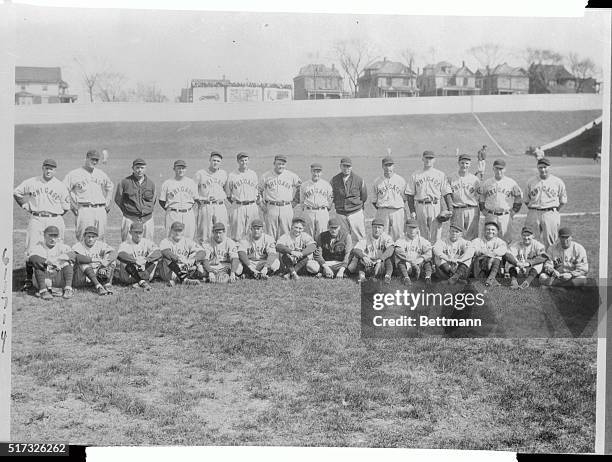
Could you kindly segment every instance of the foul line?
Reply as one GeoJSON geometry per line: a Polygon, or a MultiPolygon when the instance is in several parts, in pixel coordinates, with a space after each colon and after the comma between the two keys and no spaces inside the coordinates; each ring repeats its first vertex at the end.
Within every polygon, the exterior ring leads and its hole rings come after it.
{"type": "Polygon", "coordinates": [[[484,131],[491,140],[504,156],[509,156],[499,144],[496,140],[487,129],[476,114],[472,112],[472,114],[475,118],[476,120],[484,131]]]}

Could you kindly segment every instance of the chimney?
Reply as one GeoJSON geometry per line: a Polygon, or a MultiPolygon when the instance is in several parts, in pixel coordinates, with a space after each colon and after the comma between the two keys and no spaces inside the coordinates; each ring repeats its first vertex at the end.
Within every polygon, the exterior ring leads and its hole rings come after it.
{"type": "Polygon", "coordinates": [[[465,61],[462,61],[462,67],[465,67],[465,61]]]}
{"type": "Polygon", "coordinates": [[[335,71],[336,70],[335,66],[336,65],[332,63],[331,69],[333,70],[331,71],[335,71]]]}

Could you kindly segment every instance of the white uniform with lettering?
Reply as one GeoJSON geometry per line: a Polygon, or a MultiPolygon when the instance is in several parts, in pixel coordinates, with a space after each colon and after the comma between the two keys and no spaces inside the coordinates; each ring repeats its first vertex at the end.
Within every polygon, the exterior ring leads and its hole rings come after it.
{"type": "Polygon", "coordinates": [[[474,255],[478,256],[492,253],[496,258],[501,259],[506,253],[508,249],[505,241],[500,238],[496,236],[488,240],[484,237],[479,237],[472,240],[471,244],[474,250],[474,255]]]}
{"type": "Polygon", "coordinates": [[[464,263],[468,268],[471,266],[472,258],[474,254],[474,249],[471,244],[471,242],[466,240],[461,237],[454,242],[447,238],[442,239],[436,242],[433,247],[433,252],[436,266],[438,266],[445,261],[439,257],[443,255],[454,259],[458,262],[464,263]]]}
{"type": "Polygon", "coordinates": [[[302,206],[303,214],[306,219],[306,224],[305,231],[315,239],[320,235],[320,233],[327,230],[329,219],[329,214],[333,201],[333,196],[331,184],[322,178],[317,181],[307,180],[300,187],[300,203],[302,206]]]}
{"type": "Polygon", "coordinates": [[[195,262],[195,256],[197,252],[204,249],[192,239],[184,236],[179,239],[178,242],[168,237],[163,239],[160,243],[160,250],[169,250],[179,257],[179,265],[193,265],[195,262]]]}
{"type": "Polygon", "coordinates": [[[166,235],[169,235],[172,223],[176,222],[180,222],[184,224],[184,236],[193,239],[195,235],[196,227],[196,222],[194,210],[194,206],[198,195],[198,189],[196,183],[191,179],[187,177],[183,177],[179,181],[174,178],[167,180],[162,184],[159,199],[166,202],[165,225],[166,235]]]}
{"type": "Polygon", "coordinates": [[[384,232],[392,237],[392,239],[397,240],[403,235],[405,220],[404,196],[406,188],[406,180],[398,174],[394,173],[389,177],[381,176],[375,179],[372,189],[372,200],[376,208],[376,213],[375,218],[383,221],[385,227],[384,232]]]}
{"type": "Polygon", "coordinates": [[[293,209],[292,204],[296,191],[301,187],[301,181],[298,175],[288,170],[284,170],[280,175],[271,170],[262,175],[259,185],[259,189],[263,200],[264,214],[266,229],[266,233],[277,239],[284,234],[289,232],[293,215],[293,209]]]}
{"type": "Polygon", "coordinates": [[[562,248],[560,241],[558,241],[547,249],[547,253],[550,258],[545,264],[545,268],[551,268],[556,270],[560,273],[571,273],[573,278],[585,279],[588,272],[588,262],[586,250],[582,245],[572,240],[567,250],[562,248]]]}
{"type": "MultiPolygon", "coordinates": [[[[70,264],[67,253],[73,251],[69,246],[60,241],[51,249],[42,241],[33,246],[30,255],[44,258],[47,262],[46,276],[45,281],[47,288],[56,287],[62,287],[69,281],[65,281],[63,275],[60,270],[70,264]]],[[[32,281],[35,288],[40,290],[35,274],[32,281]]]]}
{"type": "Polygon", "coordinates": [[[539,175],[530,179],[527,184],[526,197],[526,204],[529,209],[525,223],[526,226],[530,226],[534,231],[539,231],[539,238],[545,245],[550,246],[556,241],[558,232],[560,225],[560,214],[558,210],[559,206],[567,203],[567,194],[564,182],[559,178],[553,175],[549,175],[546,179],[541,179],[539,175]]]}
{"type": "MultiPolygon", "coordinates": [[[[219,273],[224,272],[229,274],[231,270],[231,260],[238,257],[238,244],[230,238],[225,237],[221,243],[216,243],[213,238],[203,246],[208,258],[211,268],[214,273],[219,273]]],[[[240,263],[237,270],[235,273],[238,276],[242,274],[243,267],[240,263]]]]}
{"type": "MultiPolygon", "coordinates": [[[[532,239],[529,245],[525,245],[522,240],[511,243],[508,247],[508,251],[520,262],[526,262],[546,254],[546,250],[544,244],[534,239],[532,239]]],[[[539,273],[542,271],[544,263],[540,263],[532,267],[539,273]]]]}
{"type": "Polygon", "coordinates": [[[73,277],[73,287],[81,287],[87,282],[91,282],[84,272],[86,269],[91,268],[96,271],[102,266],[102,262],[107,259],[110,253],[115,250],[108,244],[98,239],[94,243],[90,248],[83,242],[78,242],[72,246],[72,250],[76,253],[88,257],[92,260],[91,263],[76,265],[73,277]]]}
{"type": "Polygon", "coordinates": [[[462,176],[457,171],[449,177],[450,187],[452,192],[453,210],[453,214],[451,220],[451,224],[456,224],[461,226],[465,231],[464,236],[466,240],[471,240],[477,237],[479,232],[479,223],[480,213],[479,209],[480,187],[481,183],[477,176],[469,172],[462,176]]]}
{"type": "Polygon", "coordinates": [[[432,256],[432,245],[428,240],[419,235],[412,239],[406,236],[405,236],[397,240],[394,245],[398,249],[406,256],[405,261],[414,264],[418,258],[423,258],[424,261],[431,260],[432,256]]]}
{"type": "Polygon", "coordinates": [[[450,185],[446,176],[443,172],[432,167],[428,169],[423,169],[412,174],[407,181],[405,194],[414,196],[415,204],[416,217],[421,234],[431,242],[437,242],[441,237],[441,227],[436,218],[440,213],[441,208],[440,204],[442,197],[451,192],[450,185]]]}
{"type": "Polygon", "coordinates": [[[211,238],[213,225],[218,222],[222,223],[227,227],[229,226],[228,213],[225,203],[226,195],[225,188],[228,177],[227,171],[220,169],[212,173],[209,169],[201,169],[196,174],[195,181],[197,185],[200,204],[198,210],[195,240],[200,243],[207,241],[211,238]]]}
{"type": "Polygon", "coordinates": [[[504,177],[497,181],[494,177],[488,179],[482,183],[480,201],[484,202],[485,214],[485,222],[490,221],[494,221],[499,225],[500,237],[509,243],[512,238],[512,220],[514,213],[512,209],[514,204],[522,202],[523,193],[516,181],[508,177],[504,177]]]}
{"type": "MultiPolygon", "coordinates": [[[[130,235],[127,240],[121,243],[118,249],[118,253],[124,252],[133,257],[139,267],[144,268],[146,263],[146,258],[153,252],[159,249],[157,245],[152,241],[146,238],[142,237],[138,243],[133,242],[130,235]]],[[[130,281],[131,277],[125,269],[125,264],[121,262],[118,266],[119,270],[119,278],[122,282],[126,283],[130,281]]],[[[159,260],[155,264],[154,268],[150,272],[149,282],[154,278],[159,260]]]]}
{"type": "Polygon", "coordinates": [[[274,254],[277,258],[270,264],[270,272],[276,272],[280,267],[280,261],[277,254],[276,247],[276,243],[273,237],[265,233],[256,241],[250,234],[240,241],[239,246],[239,250],[245,252],[250,262],[254,265],[257,271],[261,271],[266,264],[269,258],[274,254]]]}
{"type": "Polygon", "coordinates": [[[252,220],[259,218],[259,209],[257,203],[259,193],[258,186],[259,183],[257,173],[249,168],[244,171],[236,170],[229,174],[226,186],[226,194],[233,206],[230,212],[230,237],[234,240],[240,240],[248,233],[252,220]]]}

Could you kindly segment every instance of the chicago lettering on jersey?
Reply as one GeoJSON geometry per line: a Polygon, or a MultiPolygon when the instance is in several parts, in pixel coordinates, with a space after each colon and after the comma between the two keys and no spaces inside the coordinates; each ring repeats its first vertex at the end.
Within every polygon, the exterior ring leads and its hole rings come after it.
{"type": "Polygon", "coordinates": [[[29,194],[34,197],[40,196],[42,195],[46,195],[58,202],[62,200],[62,198],[56,191],[51,188],[47,187],[49,186],[45,186],[43,187],[39,187],[30,191],[29,194]]]}

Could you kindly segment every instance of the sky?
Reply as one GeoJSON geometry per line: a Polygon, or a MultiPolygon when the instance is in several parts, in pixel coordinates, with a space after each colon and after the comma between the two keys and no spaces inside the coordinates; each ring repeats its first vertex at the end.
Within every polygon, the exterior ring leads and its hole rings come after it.
{"type": "Polygon", "coordinates": [[[366,40],[376,48],[378,57],[400,61],[402,49],[411,48],[417,52],[415,66],[446,60],[458,65],[464,61],[474,72],[480,65],[466,50],[484,43],[500,44],[504,49],[504,60],[512,65],[525,66],[521,52],[528,47],[552,49],[565,55],[571,52],[590,58],[601,66],[606,28],[602,15],[588,10],[584,16],[571,18],[438,16],[241,12],[58,8],[39,6],[17,5],[16,48],[16,66],[61,66],[64,80],[70,84],[70,92],[79,95],[79,102],[87,102],[81,69],[90,71],[103,70],[124,73],[128,79],[127,86],[135,86],[136,82],[155,83],[172,102],[193,78],[227,78],[233,81],[291,83],[301,67],[309,63],[339,64],[332,51],[335,42],[355,38],[366,40]]]}

